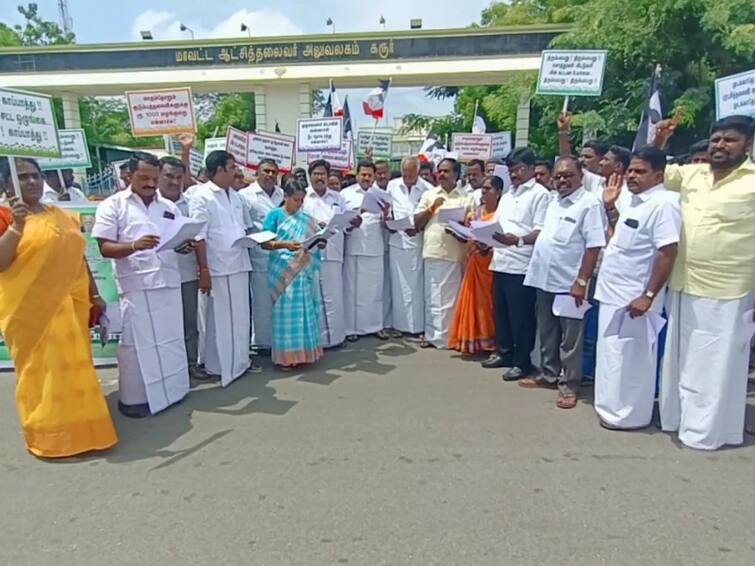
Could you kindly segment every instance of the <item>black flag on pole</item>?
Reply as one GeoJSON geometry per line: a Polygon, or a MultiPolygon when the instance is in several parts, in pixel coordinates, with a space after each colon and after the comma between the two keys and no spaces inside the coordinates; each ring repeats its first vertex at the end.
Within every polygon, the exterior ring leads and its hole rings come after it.
{"type": "Polygon", "coordinates": [[[661,65],[656,65],[651,81],[650,86],[649,95],[643,111],[639,127],[633,145],[633,151],[654,142],[657,125],[663,118],[663,110],[659,82],[661,70],[661,65]]]}

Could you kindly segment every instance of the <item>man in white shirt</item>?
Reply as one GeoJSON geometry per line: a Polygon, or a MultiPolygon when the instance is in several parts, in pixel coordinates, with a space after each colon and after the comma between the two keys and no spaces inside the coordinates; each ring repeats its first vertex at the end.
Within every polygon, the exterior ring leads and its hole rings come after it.
{"type": "MultiPolygon", "coordinates": [[[[402,232],[392,232],[389,236],[389,264],[391,272],[392,316],[393,328],[397,331],[415,335],[423,332],[425,311],[424,294],[424,280],[422,251],[423,236],[414,227],[402,232]]],[[[423,194],[433,188],[419,177],[420,162],[416,156],[402,159],[401,166],[402,177],[390,181],[388,191],[392,198],[392,210],[394,219],[413,218],[423,194]]]]}
{"type": "Polygon", "coordinates": [[[519,380],[520,386],[528,388],[559,388],[557,407],[567,409],[575,408],[582,377],[582,363],[584,320],[574,313],[569,316],[561,316],[553,313],[555,297],[565,297],[573,306],[580,307],[587,302],[587,288],[601,249],[605,244],[605,231],[602,202],[582,187],[581,165],[577,158],[562,156],[556,165],[553,178],[559,196],[550,200],[542,229],[537,236],[531,261],[524,283],[537,289],[537,320],[541,349],[542,375],[519,380]]]}
{"type": "MultiPolygon", "coordinates": [[[[389,335],[383,330],[383,303],[384,259],[385,250],[382,214],[367,212],[360,212],[361,224],[346,235],[344,262],[344,304],[347,339],[355,342],[360,336],[375,334],[381,339],[388,339],[389,335]]],[[[364,194],[374,185],[375,167],[372,161],[364,160],[357,165],[357,184],[348,187],[340,193],[348,210],[361,210],[364,194]]]]}
{"type": "MultiPolygon", "coordinates": [[[[383,330],[385,334],[392,335],[393,323],[392,291],[389,246],[390,233],[384,228],[384,252],[383,256],[384,260],[383,277],[383,330]]],[[[391,175],[391,164],[386,160],[375,160],[375,189],[381,193],[387,193],[391,175]]],[[[386,194],[386,198],[390,200],[390,196],[386,194]]],[[[398,333],[395,337],[400,337],[398,333]]]]}
{"type": "Polygon", "coordinates": [[[476,159],[469,162],[466,169],[467,183],[464,189],[474,200],[475,206],[479,206],[481,204],[482,192],[482,187],[485,177],[485,162],[476,159]]]}
{"type": "MultiPolygon", "coordinates": [[[[235,242],[246,234],[245,226],[249,224],[244,205],[238,194],[232,187],[236,167],[233,156],[225,151],[213,151],[206,158],[209,181],[195,190],[189,200],[191,217],[208,223],[198,237],[197,252],[199,270],[200,308],[206,307],[206,329],[204,351],[200,356],[204,362],[206,371],[211,375],[218,375],[224,387],[247,372],[250,367],[250,308],[249,285],[250,258],[246,248],[234,246],[235,242]]],[[[259,372],[260,368],[254,366],[252,371],[259,372]]]]}
{"type": "Polygon", "coordinates": [[[503,376],[504,381],[515,381],[530,374],[533,370],[531,355],[535,345],[536,322],[535,307],[536,294],[534,288],[524,286],[524,279],[527,272],[538,232],[542,227],[548,202],[550,197],[547,189],[536,182],[534,170],[536,156],[529,148],[515,148],[507,159],[512,185],[501,197],[496,214],[502,233],[495,237],[506,247],[494,249],[490,270],[494,272],[493,293],[496,328],[496,351],[481,365],[486,368],[505,368],[503,376]]]}
{"type": "Polygon", "coordinates": [[[45,179],[43,189],[42,203],[53,204],[60,202],[75,204],[80,203],[90,203],[83,192],[73,184],[73,177],[71,174],[67,180],[62,171],[56,170],[50,170],[44,172],[45,179]]]}
{"type": "MultiPolygon", "coordinates": [[[[319,289],[321,301],[321,343],[324,348],[332,348],[342,345],[346,338],[344,303],[344,281],[343,274],[344,252],[344,234],[339,232],[328,240],[325,250],[321,251],[322,264],[319,273],[319,289]]],[[[341,193],[327,187],[330,171],[330,164],[324,160],[315,160],[309,166],[309,174],[311,186],[307,188],[307,193],[302,206],[302,210],[317,220],[322,227],[326,226],[333,216],[347,211],[341,193]]]]}
{"type": "MultiPolygon", "coordinates": [[[[138,151],[129,161],[132,183],[128,188],[111,196],[98,206],[92,236],[97,239],[102,256],[113,259],[115,279],[118,286],[123,332],[118,350],[119,376],[119,410],[127,417],[139,418],[154,414],[183,399],[189,391],[189,376],[182,321],[181,284],[177,253],[173,249],[156,252],[160,233],[181,214],[175,205],[158,194],[157,187],[160,164],[154,155],[138,151]]],[[[187,244],[182,251],[192,251],[187,244]]]]}
{"type": "MultiPolygon", "coordinates": [[[[272,342],[272,297],[268,283],[268,267],[269,251],[257,246],[249,249],[252,269],[250,280],[250,289],[252,305],[251,338],[251,345],[258,350],[270,350],[272,342]]],[[[283,189],[277,185],[279,172],[277,163],[271,159],[263,159],[257,166],[257,180],[249,187],[241,189],[238,193],[247,208],[249,225],[247,226],[253,233],[262,231],[265,218],[269,212],[282,204],[284,197],[283,189]]]]}
{"type": "Polygon", "coordinates": [[[611,429],[634,429],[648,426],[652,419],[656,385],[658,338],[655,325],[660,319],[664,301],[666,283],[672,271],[677,254],[681,225],[681,213],[678,194],[666,190],[663,184],[666,156],[664,151],[646,146],[633,154],[627,173],[627,190],[622,190],[618,182],[609,183],[604,193],[605,207],[610,209],[616,206],[620,216],[610,215],[612,235],[606,248],[598,277],[595,298],[600,303],[595,384],[595,408],[603,427],[611,429]],[[605,335],[614,316],[623,316],[622,326],[626,325],[626,335],[605,335]],[[636,332],[631,331],[631,326],[638,328],[636,332]]]}

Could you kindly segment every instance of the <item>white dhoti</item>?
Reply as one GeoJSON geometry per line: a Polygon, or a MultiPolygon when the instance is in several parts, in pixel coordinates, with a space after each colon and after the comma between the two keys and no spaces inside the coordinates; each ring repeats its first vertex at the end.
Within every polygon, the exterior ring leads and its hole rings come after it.
{"type": "Polygon", "coordinates": [[[626,306],[617,306],[601,303],[599,309],[595,381],[594,385],[595,393],[594,407],[600,418],[606,423],[615,427],[628,429],[646,427],[651,423],[654,404],[657,367],[657,339],[651,344],[646,335],[640,338],[620,338],[616,336],[604,336],[607,328],[617,310],[625,310],[626,306]]]}
{"type": "Polygon", "coordinates": [[[384,260],[383,256],[366,256],[346,255],[344,259],[344,306],[346,335],[366,335],[376,333],[383,329],[383,276],[384,260]]]}
{"type": "Polygon", "coordinates": [[[251,310],[251,345],[260,348],[271,348],[272,340],[272,312],[273,306],[271,293],[269,288],[267,271],[252,271],[249,278],[252,305],[251,310]]]}
{"type": "Polygon", "coordinates": [[[402,332],[413,334],[423,333],[425,324],[424,269],[421,247],[406,249],[391,246],[390,251],[391,289],[392,295],[392,315],[393,328],[402,332]]]}
{"type": "Polygon", "coordinates": [[[425,310],[425,339],[437,348],[442,349],[447,348],[448,334],[453,319],[456,303],[462,280],[463,272],[462,263],[433,259],[424,259],[425,310]]]}
{"type": "Polygon", "coordinates": [[[152,415],[183,399],[189,393],[189,378],[183,327],[181,290],[177,287],[127,292],[120,296],[120,303],[123,331],[117,354],[119,369],[119,387],[120,401],[125,405],[148,404],[152,415]]]}
{"type": "Polygon", "coordinates": [[[212,289],[210,295],[200,295],[200,302],[206,304],[206,330],[204,363],[206,371],[212,375],[219,375],[224,387],[245,373],[249,367],[250,323],[249,276],[248,271],[227,276],[212,276],[212,289]]]}
{"type": "Polygon", "coordinates": [[[344,311],[343,263],[336,261],[323,261],[319,273],[319,285],[321,316],[321,343],[324,348],[334,347],[343,343],[346,337],[344,311]]]}
{"type": "Polygon", "coordinates": [[[727,444],[736,445],[743,443],[748,373],[749,343],[752,335],[753,293],[738,299],[724,300],[693,296],[682,292],[668,290],[666,309],[669,319],[659,398],[662,429],[666,431],[678,431],[680,442],[692,448],[712,450],[727,444]]]}
{"type": "Polygon", "coordinates": [[[383,293],[383,322],[382,326],[385,329],[394,327],[392,308],[391,272],[390,267],[389,250],[386,248],[384,256],[383,277],[383,285],[382,289],[383,293]]]}

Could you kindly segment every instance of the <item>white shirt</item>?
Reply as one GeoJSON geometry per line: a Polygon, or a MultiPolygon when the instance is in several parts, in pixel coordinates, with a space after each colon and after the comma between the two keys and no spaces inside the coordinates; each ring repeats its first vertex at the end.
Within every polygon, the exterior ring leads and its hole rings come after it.
{"type": "MultiPolygon", "coordinates": [[[[161,235],[160,226],[181,214],[175,204],[165,199],[157,193],[149,206],[129,187],[112,195],[98,205],[91,237],[117,242],[133,242],[146,235],[161,235]]],[[[172,250],[166,250],[158,253],[153,250],[142,250],[131,254],[127,257],[113,260],[114,272],[119,293],[154,289],[180,287],[181,281],[178,263],[178,254],[172,250]]]]}
{"type": "Polygon", "coordinates": [[[464,187],[465,192],[471,196],[474,200],[476,207],[480,206],[481,202],[482,194],[482,188],[478,188],[476,189],[471,186],[468,182],[464,187]]]}
{"type": "MultiPolygon", "coordinates": [[[[269,196],[259,184],[256,182],[248,187],[240,190],[238,194],[247,208],[248,216],[247,221],[250,223],[246,226],[254,232],[259,232],[263,230],[263,225],[265,218],[270,211],[278,207],[283,203],[284,197],[283,189],[277,186],[273,190],[272,195],[269,196]]],[[[269,251],[263,249],[262,246],[255,246],[249,250],[252,267],[252,271],[267,271],[269,251]]]]}
{"type": "Polygon", "coordinates": [[[206,241],[208,266],[211,276],[227,276],[251,270],[251,262],[246,248],[233,246],[234,242],[246,234],[245,226],[249,223],[241,197],[232,189],[224,190],[210,181],[193,191],[189,201],[190,214],[195,219],[208,222],[196,239],[206,241]]]}
{"type": "Polygon", "coordinates": [[[603,176],[591,172],[586,169],[583,169],[583,177],[582,181],[583,187],[586,191],[591,193],[596,196],[600,200],[602,200],[603,194],[606,184],[606,180],[603,176]]]}
{"type": "MultiPolygon", "coordinates": [[[[177,254],[178,260],[178,265],[182,283],[194,281],[198,279],[198,265],[195,252],[185,254],[177,254]]],[[[178,200],[174,202],[180,213],[185,217],[189,217],[189,204],[184,194],[181,194],[178,200]]]]}
{"type": "MultiPolygon", "coordinates": [[[[346,206],[340,193],[327,188],[322,198],[311,186],[307,188],[307,193],[302,206],[302,210],[306,213],[315,218],[317,222],[327,224],[335,214],[343,213],[347,210],[346,206]]],[[[333,261],[342,263],[344,254],[344,232],[339,232],[328,239],[326,249],[321,252],[321,256],[324,261],[333,261]]]]}
{"type": "Polygon", "coordinates": [[[568,293],[576,280],[585,250],[589,248],[602,248],[605,244],[605,231],[602,210],[603,204],[597,197],[581,187],[567,197],[556,197],[549,202],[542,230],[538,236],[524,284],[552,293],[568,293]]]}
{"type": "MultiPolygon", "coordinates": [[[[542,228],[550,195],[547,189],[536,182],[534,178],[516,187],[512,186],[502,194],[495,217],[501,225],[503,233],[509,233],[522,237],[542,228]]],[[[533,246],[525,245],[521,247],[509,246],[502,248],[495,247],[489,270],[502,273],[524,275],[527,271],[533,251],[533,246]]]]}
{"type": "Polygon", "coordinates": [[[66,201],[60,201],[61,194],[54,189],[46,182],[44,182],[43,189],[43,194],[40,200],[42,203],[51,204],[55,204],[60,202],[76,204],[77,203],[89,203],[89,201],[81,190],[75,187],[68,188],[64,194],[70,195],[70,200],[66,201]]]}
{"type": "MultiPolygon", "coordinates": [[[[363,220],[361,226],[347,234],[345,240],[345,255],[380,257],[385,254],[384,235],[381,214],[363,212],[361,216],[363,220]]],[[[364,195],[367,192],[356,183],[340,192],[348,211],[361,208],[364,195]]]]}
{"type": "MultiPolygon", "coordinates": [[[[595,298],[601,302],[618,306],[626,306],[646,292],[658,249],[679,241],[682,220],[678,193],[667,191],[663,185],[658,185],[636,195],[623,190],[616,205],[620,215],[612,237],[606,248],[596,287],[595,298]]],[[[656,302],[659,308],[663,302],[662,298],[656,302]]]]}
{"type": "MultiPolygon", "coordinates": [[[[413,217],[423,194],[432,187],[420,177],[412,188],[408,188],[402,177],[393,180],[389,183],[387,191],[392,196],[392,207],[394,219],[399,220],[408,217],[413,217]]],[[[398,232],[389,234],[389,246],[402,249],[415,249],[422,246],[422,234],[420,233],[414,236],[410,236],[403,232],[398,232]]]]}

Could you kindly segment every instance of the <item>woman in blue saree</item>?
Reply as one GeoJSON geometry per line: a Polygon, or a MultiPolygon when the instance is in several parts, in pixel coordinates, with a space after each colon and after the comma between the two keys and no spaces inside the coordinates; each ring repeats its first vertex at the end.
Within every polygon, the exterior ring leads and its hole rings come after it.
{"type": "Polygon", "coordinates": [[[306,194],[306,184],[296,179],[289,179],[284,188],[285,199],[282,206],[269,212],[264,221],[262,229],[276,233],[276,239],[262,246],[272,252],[269,257],[268,282],[273,301],[272,338],[272,361],[282,369],[290,369],[302,364],[313,363],[323,356],[323,349],[320,342],[320,318],[319,295],[317,291],[317,271],[320,266],[320,254],[316,245],[311,249],[304,248],[301,243],[318,232],[320,228],[316,220],[300,209],[306,194]]]}

